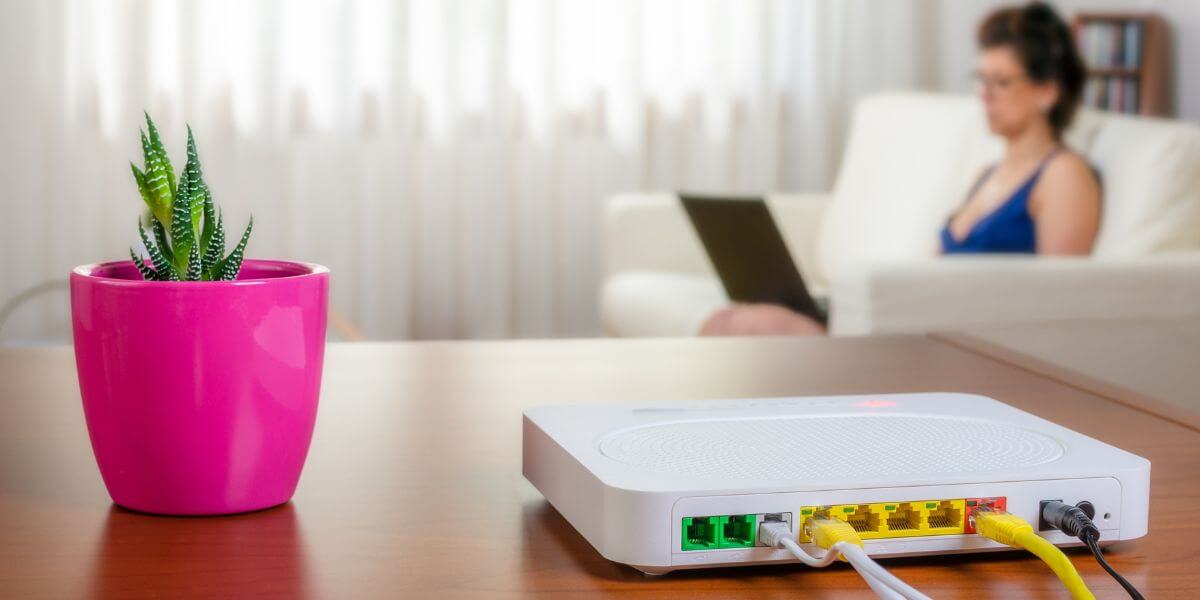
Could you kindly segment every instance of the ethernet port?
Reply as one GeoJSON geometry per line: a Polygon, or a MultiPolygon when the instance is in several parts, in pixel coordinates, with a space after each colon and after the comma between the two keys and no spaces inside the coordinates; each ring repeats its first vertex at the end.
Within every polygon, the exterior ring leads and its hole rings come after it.
{"type": "Polygon", "coordinates": [[[961,507],[950,501],[942,501],[938,503],[927,503],[928,514],[927,521],[930,530],[947,529],[955,529],[961,532],[964,527],[964,514],[961,507]]]}
{"type": "MultiPolygon", "coordinates": [[[[766,513],[762,515],[762,521],[759,525],[770,523],[784,523],[787,527],[789,531],[792,531],[792,513],[788,512],[789,513],[766,513]]],[[[766,545],[758,535],[756,530],[756,545],[761,546],[765,546],[766,545]]]]}
{"type": "Polygon", "coordinates": [[[856,507],[844,507],[843,512],[846,522],[850,524],[859,535],[879,532],[881,529],[880,517],[876,512],[872,511],[868,505],[860,505],[856,507]]]}
{"type": "Polygon", "coordinates": [[[790,528],[792,513],[765,513],[763,517],[764,522],[784,522],[788,523],[790,528]]]}
{"type": "Polygon", "coordinates": [[[798,525],[799,533],[799,541],[802,543],[807,543],[812,541],[812,529],[811,524],[814,519],[829,518],[832,507],[828,506],[806,506],[801,508],[798,525]]]}
{"type": "Polygon", "coordinates": [[[921,516],[919,510],[909,503],[902,503],[895,506],[895,510],[887,513],[887,525],[888,531],[893,532],[915,531],[920,528],[921,516]]]}
{"type": "Polygon", "coordinates": [[[755,541],[757,521],[756,515],[734,515],[723,518],[721,522],[722,535],[719,544],[719,548],[730,548],[751,547],[755,545],[755,541]]]}
{"type": "Polygon", "coordinates": [[[685,551],[718,549],[721,530],[720,517],[687,517],[682,519],[682,538],[681,549],[685,551]]]}

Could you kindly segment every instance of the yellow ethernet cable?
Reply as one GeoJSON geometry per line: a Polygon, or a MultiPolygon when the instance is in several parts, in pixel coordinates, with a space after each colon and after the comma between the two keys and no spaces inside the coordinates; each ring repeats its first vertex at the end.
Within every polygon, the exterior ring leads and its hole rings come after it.
{"type": "MultiPolygon", "coordinates": [[[[863,544],[860,536],[849,523],[834,519],[815,519],[810,524],[813,541],[823,549],[829,550],[837,543],[842,542],[862,548],[863,544]]],[[[844,555],[840,557],[843,562],[847,560],[844,555]]]]}
{"type": "Polygon", "coordinates": [[[975,528],[980,535],[1009,546],[1026,549],[1035,555],[1048,565],[1076,600],[1094,600],[1094,596],[1090,591],[1067,556],[1058,548],[1038,535],[1030,524],[1016,515],[982,506],[973,516],[975,528]]]}

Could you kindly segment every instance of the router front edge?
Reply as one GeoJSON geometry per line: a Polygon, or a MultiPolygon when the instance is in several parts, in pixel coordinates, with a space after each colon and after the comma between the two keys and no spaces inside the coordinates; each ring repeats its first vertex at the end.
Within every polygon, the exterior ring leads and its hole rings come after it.
{"type": "MultiPolygon", "coordinates": [[[[868,555],[879,557],[989,551],[1009,548],[973,533],[969,511],[988,503],[1036,524],[1042,501],[1089,502],[1095,507],[1095,520],[1105,542],[1142,537],[1147,531],[1150,461],[991,399],[957,393],[809,397],[607,405],[545,406],[525,410],[523,425],[523,474],[604,557],[653,574],[679,569],[795,561],[788,551],[762,546],[753,533],[764,520],[784,520],[801,546],[815,552],[804,525],[816,515],[847,520],[861,534],[868,555]]],[[[1054,530],[1038,533],[1056,545],[1076,545],[1079,541],[1054,530]]]]}

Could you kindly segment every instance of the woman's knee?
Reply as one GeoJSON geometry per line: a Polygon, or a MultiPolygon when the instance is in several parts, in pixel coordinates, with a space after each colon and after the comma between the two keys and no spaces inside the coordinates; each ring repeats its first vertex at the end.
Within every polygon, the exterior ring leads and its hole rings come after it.
{"type": "Polygon", "coordinates": [[[795,335],[825,335],[825,328],[819,323],[805,316],[779,305],[765,304],[745,304],[731,306],[718,310],[707,319],[701,330],[701,335],[718,336],[795,335]]]}

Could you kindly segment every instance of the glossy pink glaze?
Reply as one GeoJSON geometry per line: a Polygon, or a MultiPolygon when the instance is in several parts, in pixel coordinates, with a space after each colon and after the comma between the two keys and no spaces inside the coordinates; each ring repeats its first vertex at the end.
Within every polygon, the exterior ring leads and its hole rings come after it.
{"type": "Polygon", "coordinates": [[[153,513],[180,515],[228,514],[265,508],[287,502],[294,493],[307,453],[316,416],[325,342],[329,272],[324,267],[294,262],[246,260],[236,282],[143,282],[130,261],[76,267],[70,276],[75,355],[85,416],[100,472],[114,502],[126,508],[153,513]]]}

